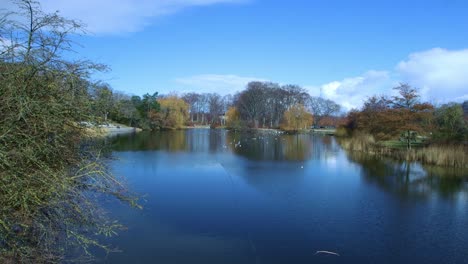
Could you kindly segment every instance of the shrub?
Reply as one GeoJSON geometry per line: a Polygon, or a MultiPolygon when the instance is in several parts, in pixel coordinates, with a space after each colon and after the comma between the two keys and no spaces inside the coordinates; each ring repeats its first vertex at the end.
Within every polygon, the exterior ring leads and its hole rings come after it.
{"type": "Polygon", "coordinates": [[[42,14],[36,1],[22,0],[17,2],[25,17],[31,19],[34,30],[29,32],[27,27],[18,22],[5,25],[4,30],[15,33],[18,43],[14,42],[0,56],[0,263],[47,263],[60,262],[70,248],[79,249],[87,255],[91,246],[97,246],[108,250],[92,237],[96,234],[112,235],[121,225],[109,221],[99,210],[95,198],[97,193],[111,194],[123,200],[131,201],[126,191],[107,170],[103,162],[101,149],[86,138],[85,127],[81,126],[82,121],[91,121],[87,74],[97,66],[89,63],[75,63],[64,60],[57,55],[71,44],[67,38],[67,33],[80,28],[76,22],[64,19],[56,14],[42,14]],[[23,42],[27,45],[17,49],[23,42]]]}

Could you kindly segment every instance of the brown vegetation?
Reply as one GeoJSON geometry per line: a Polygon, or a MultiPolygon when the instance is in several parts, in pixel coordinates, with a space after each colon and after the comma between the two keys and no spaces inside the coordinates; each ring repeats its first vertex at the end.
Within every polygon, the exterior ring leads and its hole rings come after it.
{"type": "Polygon", "coordinates": [[[289,131],[297,131],[302,130],[309,129],[313,122],[313,117],[305,108],[302,104],[295,104],[289,109],[285,111],[283,118],[283,122],[280,127],[282,130],[289,131]]]}
{"type": "Polygon", "coordinates": [[[370,155],[389,157],[397,160],[401,160],[419,162],[423,164],[441,166],[460,168],[468,168],[468,146],[464,145],[432,145],[425,147],[409,149],[411,150],[385,146],[380,142],[376,142],[373,136],[361,133],[357,133],[352,137],[341,137],[337,139],[343,149],[350,151],[363,152],[370,155]]]}
{"type": "Polygon", "coordinates": [[[428,103],[420,102],[417,90],[406,84],[402,84],[394,89],[400,94],[391,98],[373,96],[366,100],[361,110],[353,110],[348,114],[346,124],[337,129],[337,135],[343,137],[339,141],[345,150],[365,152],[376,155],[388,156],[401,160],[417,161],[427,164],[462,168],[467,166],[467,150],[468,128],[466,120],[464,120],[461,105],[452,103],[436,108],[428,103]],[[403,141],[405,148],[401,148],[403,141]]]}

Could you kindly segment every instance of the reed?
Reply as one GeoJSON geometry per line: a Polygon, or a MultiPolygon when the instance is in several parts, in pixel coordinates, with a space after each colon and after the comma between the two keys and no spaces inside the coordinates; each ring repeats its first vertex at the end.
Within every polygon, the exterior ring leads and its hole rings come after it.
{"type": "Polygon", "coordinates": [[[468,168],[468,146],[464,145],[431,145],[423,147],[410,149],[410,150],[398,148],[394,148],[387,146],[381,142],[376,142],[372,136],[360,133],[357,133],[351,137],[343,138],[339,138],[338,141],[343,149],[350,151],[364,152],[368,154],[373,155],[392,158],[398,160],[402,160],[415,162],[419,162],[423,164],[440,166],[458,168],[468,168]]]}

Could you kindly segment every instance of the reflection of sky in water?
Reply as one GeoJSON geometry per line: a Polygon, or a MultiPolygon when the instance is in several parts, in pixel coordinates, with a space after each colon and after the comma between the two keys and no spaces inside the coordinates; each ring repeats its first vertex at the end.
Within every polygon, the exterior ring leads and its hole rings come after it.
{"type": "Polygon", "coordinates": [[[117,139],[115,146],[117,159],[111,165],[116,173],[125,177],[134,190],[145,195],[144,211],[134,211],[118,204],[107,204],[113,214],[129,227],[129,231],[111,240],[125,251],[110,257],[111,263],[355,263],[396,263],[400,262],[431,263],[458,263],[468,259],[468,253],[463,245],[468,245],[467,185],[465,180],[456,181],[429,175],[418,163],[409,165],[377,160],[364,156],[348,155],[339,148],[334,139],[308,135],[246,134],[204,129],[139,135],[135,137],[117,139]],[[339,252],[340,258],[316,255],[315,250],[327,250],[339,252]],[[232,146],[240,140],[242,147],[232,146]]]}
{"type": "Polygon", "coordinates": [[[329,167],[336,168],[337,166],[337,158],[334,156],[330,156],[326,158],[326,162],[329,167]]]}

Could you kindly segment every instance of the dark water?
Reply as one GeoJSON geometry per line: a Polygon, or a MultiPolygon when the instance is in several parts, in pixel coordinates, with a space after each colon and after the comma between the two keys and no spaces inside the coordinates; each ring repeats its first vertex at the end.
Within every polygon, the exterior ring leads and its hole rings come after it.
{"type": "Polygon", "coordinates": [[[110,263],[374,263],[468,263],[468,181],[466,172],[445,170],[438,168],[424,168],[417,164],[401,164],[360,155],[349,155],[340,148],[333,137],[306,135],[278,135],[272,132],[256,134],[242,134],[221,130],[196,129],[185,131],[146,133],[117,137],[114,142],[115,156],[120,159],[111,163],[114,173],[125,177],[132,189],[145,196],[144,210],[136,210],[117,203],[108,203],[112,216],[118,218],[129,229],[109,241],[124,252],[109,255],[104,261],[110,263]],[[320,250],[335,252],[340,256],[315,253],[320,250]]]}

